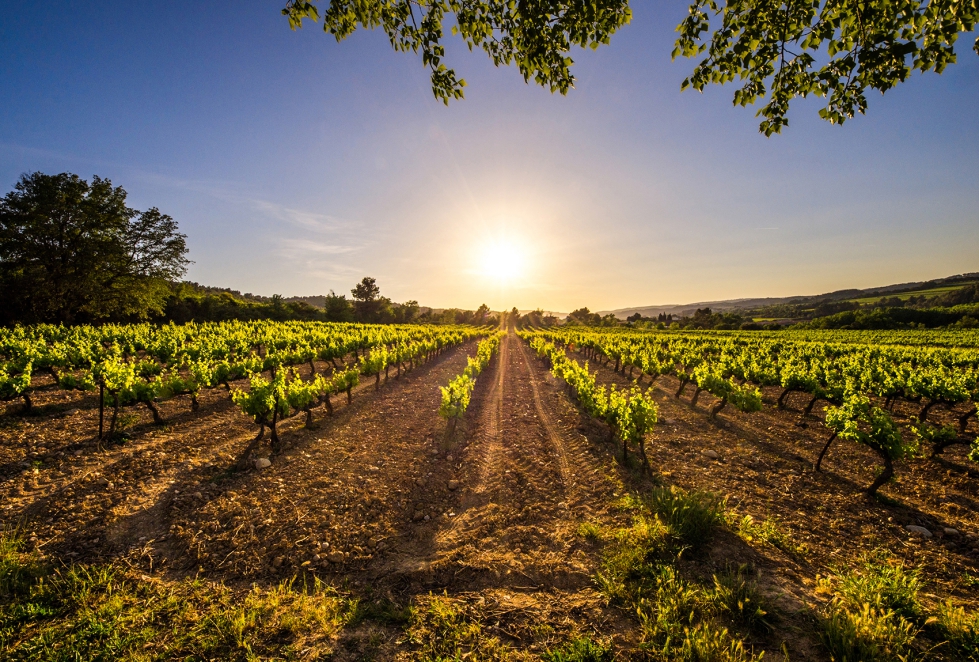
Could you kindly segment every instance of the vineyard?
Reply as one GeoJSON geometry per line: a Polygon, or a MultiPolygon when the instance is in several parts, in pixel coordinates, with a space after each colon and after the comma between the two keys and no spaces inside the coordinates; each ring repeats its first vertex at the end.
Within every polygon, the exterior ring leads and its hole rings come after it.
{"type": "Polygon", "coordinates": [[[7,659],[76,659],[719,660],[840,660],[979,660],[979,384],[979,333],[972,331],[671,331],[575,327],[502,331],[491,327],[262,321],[176,325],[36,326],[0,330],[0,519],[0,657],[7,659]]]}

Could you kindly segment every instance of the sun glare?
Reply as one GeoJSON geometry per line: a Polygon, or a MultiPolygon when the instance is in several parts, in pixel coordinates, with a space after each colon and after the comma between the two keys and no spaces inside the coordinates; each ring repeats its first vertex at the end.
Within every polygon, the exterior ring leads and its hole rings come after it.
{"type": "Polygon", "coordinates": [[[527,258],[526,253],[520,245],[512,241],[496,241],[486,245],[482,255],[480,272],[487,278],[501,284],[509,284],[519,280],[526,275],[527,258]]]}

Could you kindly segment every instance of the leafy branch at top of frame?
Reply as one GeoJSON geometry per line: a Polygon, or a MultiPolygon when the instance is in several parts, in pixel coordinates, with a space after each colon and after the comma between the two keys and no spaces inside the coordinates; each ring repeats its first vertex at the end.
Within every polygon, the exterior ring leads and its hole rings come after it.
{"type": "MultiPolygon", "coordinates": [[[[695,0],[677,30],[679,34],[672,56],[695,57],[707,53],[681,87],[702,91],[707,85],[741,81],[741,87],[734,93],[734,104],[744,106],[765,100],[757,115],[763,118],[759,129],[768,137],[788,125],[787,114],[791,100],[813,94],[828,99],[819,113],[822,118],[838,125],[867,109],[866,90],[885,92],[906,79],[914,71],[941,73],[947,65],[957,61],[954,46],[960,33],[973,31],[979,17],[977,0],[744,0],[695,0]]],[[[979,55],[979,38],[973,46],[979,55]]]]}
{"type": "MultiPolygon", "coordinates": [[[[568,54],[573,46],[596,48],[609,42],[611,35],[632,19],[627,0],[505,0],[330,0],[322,14],[324,30],[340,41],[360,27],[383,30],[397,51],[421,53],[424,66],[430,67],[433,94],[447,105],[451,98],[462,98],[466,82],[442,62],[445,55],[443,23],[450,14],[454,20],[451,33],[462,38],[469,49],[480,48],[488,54],[496,66],[516,64],[525,81],[531,80],[553,92],[565,94],[574,86],[574,77],[570,70],[574,62],[568,54]]],[[[288,19],[292,29],[301,28],[305,19],[319,20],[321,13],[314,0],[289,0],[282,12],[288,19]]]]}

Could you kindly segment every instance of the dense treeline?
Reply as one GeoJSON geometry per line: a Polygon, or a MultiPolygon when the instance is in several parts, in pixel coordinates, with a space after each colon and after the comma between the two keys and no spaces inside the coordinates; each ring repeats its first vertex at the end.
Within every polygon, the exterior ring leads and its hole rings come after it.
{"type": "Polygon", "coordinates": [[[194,322],[243,320],[356,322],[390,324],[413,323],[499,325],[499,316],[493,315],[484,303],[476,310],[447,309],[439,311],[421,308],[416,300],[397,304],[387,297],[381,296],[375,279],[366,276],[352,291],[353,298],[331,292],[324,297],[309,297],[308,299],[322,301],[322,307],[313,305],[302,299],[287,299],[279,295],[264,297],[204,287],[191,283],[173,284],[161,315],[150,317],[152,321],[184,323],[194,322]]]}
{"type": "Polygon", "coordinates": [[[920,309],[901,307],[889,307],[848,311],[798,324],[797,328],[822,329],[874,329],[878,330],[912,328],[937,328],[941,327],[968,328],[979,327],[979,304],[954,306],[947,308],[934,308],[920,309]]]}

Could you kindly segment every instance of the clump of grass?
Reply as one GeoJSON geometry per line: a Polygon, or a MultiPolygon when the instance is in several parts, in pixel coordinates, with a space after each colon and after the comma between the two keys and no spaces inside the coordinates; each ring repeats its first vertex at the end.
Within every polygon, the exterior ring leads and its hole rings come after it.
{"type": "Polygon", "coordinates": [[[831,608],[822,622],[821,638],[833,661],[843,662],[863,660],[872,660],[876,662],[904,662],[908,657],[911,645],[917,633],[912,623],[891,611],[882,611],[865,604],[858,610],[839,608],[839,604],[831,608]]]}
{"type": "Polygon", "coordinates": [[[638,616],[641,634],[641,659],[684,662],[755,662],[763,656],[746,649],[742,640],[721,623],[726,619],[746,629],[764,630],[767,626],[767,611],[756,585],[745,578],[743,569],[716,577],[706,586],[683,578],[674,565],[679,555],[706,543],[724,520],[725,503],[715,495],[704,492],[690,492],[674,487],[657,487],[640,498],[622,499],[628,509],[636,511],[630,526],[605,533],[606,544],[598,584],[609,600],[621,604],[638,616]]]}
{"type": "Polygon", "coordinates": [[[615,656],[611,646],[598,642],[586,637],[580,637],[569,642],[560,648],[545,652],[542,656],[543,662],[612,662],[615,656]]]}
{"type": "Polygon", "coordinates": [[[290,581],[270,589],[255,589],[243,595],[199,581],[165,582],[147,580],[123,570],[97,565],[48,566],[21,552],[20,542],[9,536],[0,536],[0,658],[7,660],[35,660],[216,659],[247,659],[259,657],[297,657],[300,651],[305,655],[326,655],[331,651],[334,638],[350,617],[350,602],[322,584],[299,587],[290,581]]]}
{"type": "Polygon", "coordinates": [[[739,537],[748,542],[759,540],[769,544],[791,556],[798,558],[805,558],[809,552],[808,545],[796,543],[792,538],[780,525],[778,519],[774,517],[758,522],[750,515],[744,515],[741,519],[731,518],[730,523],[739,537]]]}
{"type": "Polygon", "coordinates": [[[464,659],[470,659],[490,662],[511,659],[511,651],[495,637],[485,636],[479,623],[471,619],[446,596],[431,596],[424,608],[412,608],[408,631],[410,641],[421,648],[417,658],[423,662],[446,662],[464,659]]]}
{"type": "Polygon", "coordinates": [[[953,653],[959,659],[974,661],[979,661],[979,612],[968,613],[961,607],[954,606],[950,600],[940,604],[938,609],[937,626],[947,647],[946,651],[953,653]]]}
{"type": "Polygon", "coordinates": [[[761,660],[763,656],[746,650],[742,641],[717,622],[716,598],[712,591],[683,580],[671,566],[662,566],[652,589],[639,599],[637,606],[642,636],[641,650],[654,659],[699,662],[752,662],[761,660]]]}
{"type": "Polygon", "coordinates": [[[741,566],[736,570],[727,572],[714,576],[713,598],[715,605],[735,623],[751,631],[759,633],[770,631],[772,627],[769,621],[769,609],[755,582],[746,577],[747,566],[741,566]]]}
{"type": "Polygon", "coordinates": [[[605,551],[602,563],[602,569],[598,575],[599,586],[609,599],[615,601],[628,602],[636,592],[656,576],[669,548],[669,529],[656,517],[641,514],[634,517],[631,526],[618,529],[611,534],[612,542],[605,551]]]}
{"type": "Polygon", "coordinates": [[[921,621],[923,617],[923,608],[918,596],[922,586],[919,571],[915,569],[907,570],[902,563],[889,563],[879,557],[866,557],[853,569],[840,573],[834,578],[825,578],[820,581],[819,590],[836,594],[847,606],[854,608],[867,604],[880,611],[892,611],[905,618],[914,621],[921,621]]]}
{"type": "Polygon", "coordinates": [[[577,534],[591,542],[598,542],[602,539],[603,531],[601,526],[593,522],[582,522],[577,529],[577,534]]]}
{"type": "Polygon", "coordinates": [[[864,559],[855,569],[839,572],[836,577],[821,578],[816,586],[818,591],[834,595],[821,622],[821,638],[834,660],[879,660],[883,662],[905,660],[919,631],[918,624],[924,621],[923,609],[918,597],[921,586],[920,574],[915,570],[907,570],[901,563],[891,564],[879,558],[868,557],[864,559]]]}
{"type": "Polygon", "coordinates": [[[644,505],[661,519],[668,528],[672,537],[691,548],[698,548],[708,541],[722,522],[725,509],[724,501],[712,493],[700,491],[687,491],[675,486],[655,487],[644,497],[644,505]]]}

